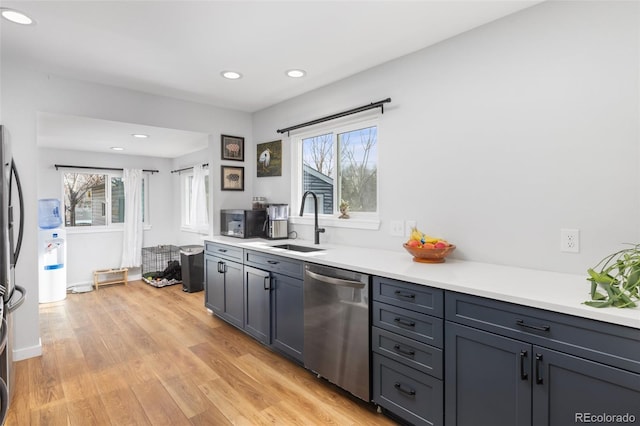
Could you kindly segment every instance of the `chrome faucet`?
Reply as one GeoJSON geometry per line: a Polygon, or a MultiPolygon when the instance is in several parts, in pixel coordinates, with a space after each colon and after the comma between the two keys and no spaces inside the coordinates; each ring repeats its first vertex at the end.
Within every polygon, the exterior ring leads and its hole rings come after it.
{"type": "Polygon", "coordinates": [[[302,201],[300,212],[300,216],[303,216],[306,197],[310,194],[314,200],[314,228],[315,238],[314,243],[319,245],[319,234],[325,232],[325,228],[319,228],[318,221],[318,202],[317,197],[315,193],[311,191],[307,191],[303,194],[302,201]]]}

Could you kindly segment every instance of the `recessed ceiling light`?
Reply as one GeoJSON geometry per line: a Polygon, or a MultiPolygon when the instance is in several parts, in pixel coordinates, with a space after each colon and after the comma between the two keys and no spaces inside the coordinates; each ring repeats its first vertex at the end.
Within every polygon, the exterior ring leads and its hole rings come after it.
{"type": "Polygon", "coordinates": [[[122,147],[112,147],[109,149],[116,151],[122,151],[125,149],[122,147]]]}
{"type": "Polygon", "coordinates": [[[132,134],[133,137],[136,138],[144,139],[149,137],[149,135],[145,134],[132,134]]]}
{"type": "Polygon", "coordinates": [[[243,75],[238,72],[232,71],[225,71],[221,72],[221,74],[224,78],[231,79],[231,80],[240,79],[242,76],[243,75]]]}
{"type": "Polygon", "coordinates": [[[300,78],[305,76],[307,72],[301,69],[292,69],[287,71],[286,70],[286,75],[293,78],[300,78]]]}
{"type": "Polygon", "coordinates": [[[10,21],[18,24],[25,25],[30,25],[35,24],[35,21],[23,13],[16,10],[11,9],[7,8],[0,8],[0,12],[1,16],[10,21]]]}

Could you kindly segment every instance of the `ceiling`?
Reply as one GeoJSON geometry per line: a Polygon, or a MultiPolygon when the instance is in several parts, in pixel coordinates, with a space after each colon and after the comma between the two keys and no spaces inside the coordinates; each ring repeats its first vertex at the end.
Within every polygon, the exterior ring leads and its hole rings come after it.
{"type": "Polygon", "coordinates": [[[208,146],[208,135],[203,133],[135,124],[104,120],[86,117],[39,112],[37,117],[38,125],[38,147],[74,150],[117,153],[110,148],[115,147],[123,148],[123,151],[116,151],[128,155],[134,155],[173,158],[204,149],[208,146]],[[145,134],[149,138],[143,139],[133,137],[132,134],[145,134]]]}
{"type": "MultiPolygon", "coordinates": [[[[381,1],[377,0],[339,1],[268,1],[185,1],[4,1],[0,5],[24,12],[36,21],[36,25],[22,26],[2,20],[0,30],[2,59],[19,58],[48,73],[252,113],[431,45],[540,2],[520,0],[449,0],[381,1]],[[302,68],[308,73],[304,78],[293,79],[285,75],[285,70],[302,68]],[[224,69],[241,72],[243,77],[237,80],[225,80],[220,74],[224,69]]],[[[74,121],[62,118],[66,125],[54,124],[55,116],[49,116],[47,126],[39,126],[39,146],[105,151],[104,142],[95,142],[76,130],[61,134],[74,121]],[[82,139],[73,142],[75,133],[82,139]]],[[[156,140],[152,151],[141,149],[125,153],[169,157],[176,156],[167,144],[156,140]]],[[[76,124],[87,131],[91,120],[85,119],[76,124]]],[[[109,127],[112,123],[94,119],[93,124],[109,127]]],[[[142,130],[120,129],[126,131],[125,138],[142,130]]],[[[186,138],[193,139],[194,135],[187,131],[186,138]]]]}

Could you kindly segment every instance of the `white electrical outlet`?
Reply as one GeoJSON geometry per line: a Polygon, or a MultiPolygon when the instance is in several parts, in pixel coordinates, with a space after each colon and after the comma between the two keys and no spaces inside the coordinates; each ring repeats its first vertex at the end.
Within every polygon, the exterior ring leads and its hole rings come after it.
{"type": "Polygon", "coordinates": [[[404,222],[400,220],[393,220],[391,221],[390,222],[390,235],[395,236],[400,236],[400,237],[404,235],[404,222]]]}
{"type": "Polygon", "coordinates": [[[411,234],[413,228],[417,226],[416,221],[414,220],[408,220],[406,221],[405,222],[405,229],[404,233],[405,237],[409,237],[411,234]]]}
{"type": "Polygon", "coordinates": [[[561,251],[564,252],[578,253],[580,251],[579,230],[577,229],[561,229],[561,251]]]}

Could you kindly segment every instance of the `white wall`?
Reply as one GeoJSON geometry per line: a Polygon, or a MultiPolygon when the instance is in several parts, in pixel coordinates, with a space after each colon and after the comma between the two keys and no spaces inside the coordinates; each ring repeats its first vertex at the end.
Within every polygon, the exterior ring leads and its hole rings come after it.
{"type": "MultiPolygon", "coordinates": [[[[458,246],[455,257],[478,261],[584,274],[586,269],[623,243],[639,241],[640,182],[639,173],[639,4],[635,2],[547,2],[476,29],[449,40],[254,114],[254,139],[257,143],[280,138],[277,129],[389,97],[393,98],[382,117],[379,132],[379,170],[381,230],[373,231],[334,228],[321,235],[321,241],[401,250],[402,238],[389,236],[389,220],[416,220],[423,231],[446,238],[458,246]],[[560,228],[580,228],[581,251],[578,255],[559,252],[560,228]]],[[[290,193],[290,168],[284,167],[282,178],[254,178],[254,191],[270,198],[290,193]]],[[[307,241],[312,238],[311,227],[299,225],[295,227],[307,241]]],[[[284,159],[290,156],[286,136],[283,141],[284,159]]]]}
{"type": "MultiPolygon", "coordinates": [[[[38,300],[37,251],[37,198],[52,195],[50,186],[39,191],[40,174],[49,175],[49,158],[37,148],[37,112],[44,112],[85,116],[94,118],[201,132],[209,135],[209,149],[212,153],[219,144],[219,134],[251,135],[251,118],[249,114],[117,88],[62,78],[37,71],[3,53],[1,68],[1,80],[2,94],[0,107],[2,124],[6,125],[11,137],[15,159],[19,168],[25,193],[25,208],[26,230],[21,257],[16,268],[16,281],[28,289],[27,301],[15,312],[15,342],[14,355],[17,360],[40,354],[38,300]],[[45,167],[42,171],[36,166],[41,163],[45,167]]],[[[177,237],[177,230],[173,227],[171,218],[166,221],[166,229],[159,226],[149,234],[150,244],[166,241],[165,235],[172,238],[177,237]]],[[[164,169],[159,175],[155,175],[151,182],[167,182],[167,188],[171,188],[169,169],[171,163],[161,164],[151,161],[164,169]]],[[[105,237],[75,237],[74,245],[96,246],[105,237]]],[[[114,247],[118,245],[116,235],[110,235],[108,245],[114,247]]],[[[83,154],[73,154],[75,160],[82,161],[83,154]]],[[[96,164],[97,156],[92,156],[91,164],[96,164]]],[[[144,168],[153,167],[145,159],[144,168]]],[[[138,164],[138,159],[130,161],[138,164]]]]}

